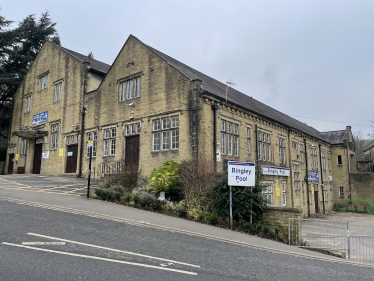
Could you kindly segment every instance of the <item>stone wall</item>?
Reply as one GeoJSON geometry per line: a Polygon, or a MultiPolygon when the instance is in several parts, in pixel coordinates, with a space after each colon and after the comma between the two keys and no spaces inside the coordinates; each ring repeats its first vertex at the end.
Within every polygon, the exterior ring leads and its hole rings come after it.
{"type": "Polygon", "coordinates": [[[289,218],[303,218],[303,214],[302,209],[298,208],[286,207],[268,207],[265,211],[262,221],[263,224],[268,226],[273,227],[279,228],[284,235],[289,232],[288,231],[288,224],[289,218]]]}
{"type": "MultiPolygon", "coordinates": [[[[351,190],[351,199],[358,200],[365,200],[369,201],[373,206],[374,202],[374,174],[372,173],[352,173],[348,176],[350,176],[351,190]]],[[[357,206],[358,209],[364,209],[365,204],[366,205],[368,209],[368,202],[354,201],[352,204],[357,206]]],[[[349,198],[349,196],[345,196],[345,198],[349,198]]],[[[348,207],[352,209],[352,206],[348,207]]]]}

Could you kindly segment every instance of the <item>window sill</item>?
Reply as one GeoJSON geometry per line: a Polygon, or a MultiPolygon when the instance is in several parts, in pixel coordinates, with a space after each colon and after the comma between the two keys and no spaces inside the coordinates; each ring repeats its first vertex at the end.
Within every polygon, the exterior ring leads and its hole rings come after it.
{"type": "Polygon", "coordinates": [[[151,154],[168,153],[168,152],[175,153],[179,153],[179,149],[174,149],[170,150],[163,150],[155,151],[151,151],[151,154]]]}
{"type": "Polygon", "coordinates": [[[345,198],[345,196],[339,196],[339,198],[345,198]]]}
{"type": "MultiPolygon", "coordinates": [[[[109,155],[105,156],[102,156],[102,158],[111,158],[116,156],[114,155],[109,155]]],[[[96,158],[96,157],[95,156],[95,158],[96,158]]]]}

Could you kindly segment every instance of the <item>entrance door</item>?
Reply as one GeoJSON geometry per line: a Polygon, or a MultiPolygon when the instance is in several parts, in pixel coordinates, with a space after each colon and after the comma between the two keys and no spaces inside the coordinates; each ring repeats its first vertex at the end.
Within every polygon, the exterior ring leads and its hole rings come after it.
{"type": "Polygon", "coordinates": [[[125,161],[126,165],[130,164],[134,164],[138,165],[139,161],[139,136],[134,136],[130,137],[126,137],[126,142],[125,161]]]}
{"type": "Polygon", "coordinates": [[[319,213],[318,202],[319,198],[318,195],[318,191],[314,191],[314,195],[315,207],[315,213],[319,213]]]}
{"type": "Polygon", "coordinates": [[[35,144],[34,156],[33,171],[34,174],[40,174],[41,168],[42,152],[42,148],[43,144],[42,143],[40,144],[35,144]]]}
{"type": "Polygon", "coordinates": [[[9,154],[8,170],[8,174],[13,174],[14,157],[14,154],[9,154]]]}
{"type": "Polygon", "coordinates": [[[67,154],[66,169],[66,173],[76,173],[77,165],[78,147],[78,145],[69,145],[67,149],[67,154]]]}

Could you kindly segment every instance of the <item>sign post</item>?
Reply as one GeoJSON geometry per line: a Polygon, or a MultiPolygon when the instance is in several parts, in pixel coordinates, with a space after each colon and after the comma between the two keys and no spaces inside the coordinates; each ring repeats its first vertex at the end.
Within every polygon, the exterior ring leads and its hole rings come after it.
{"type": "Polygon", "coordinates": [[[87,146],[89,149],[89,163],[88,180],[88,185],[87,194],[87,198],[89,198],[90,188],[90,183],[91,171],[91,167],[92,155],[93,141],[91,140],[89,140],[87,146]]]}
{"type": "MultiPolygon", "coordinates": [[[[233,225],[232,202],[232,186],[251,186],[251,191],[252,193],[252,188],[255,184],[255,163],[246,162],[232,161],[228,161],[228,184],[230,188],[230,225],[232,230],[233,225]]],[[[251,223],[252,221],[252,209],[251,211],[251,223]]]]}

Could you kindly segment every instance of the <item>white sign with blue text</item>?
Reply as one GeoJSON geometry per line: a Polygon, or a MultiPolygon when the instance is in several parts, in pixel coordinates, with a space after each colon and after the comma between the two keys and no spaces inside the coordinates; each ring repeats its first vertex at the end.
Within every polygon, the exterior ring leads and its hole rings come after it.
{"type": "Polygon", "coordinates": [[[254,163],[246,162],[232,161],[228,161],[228,185],[231,186],[255,186],[255,165],[254,163]]]}

